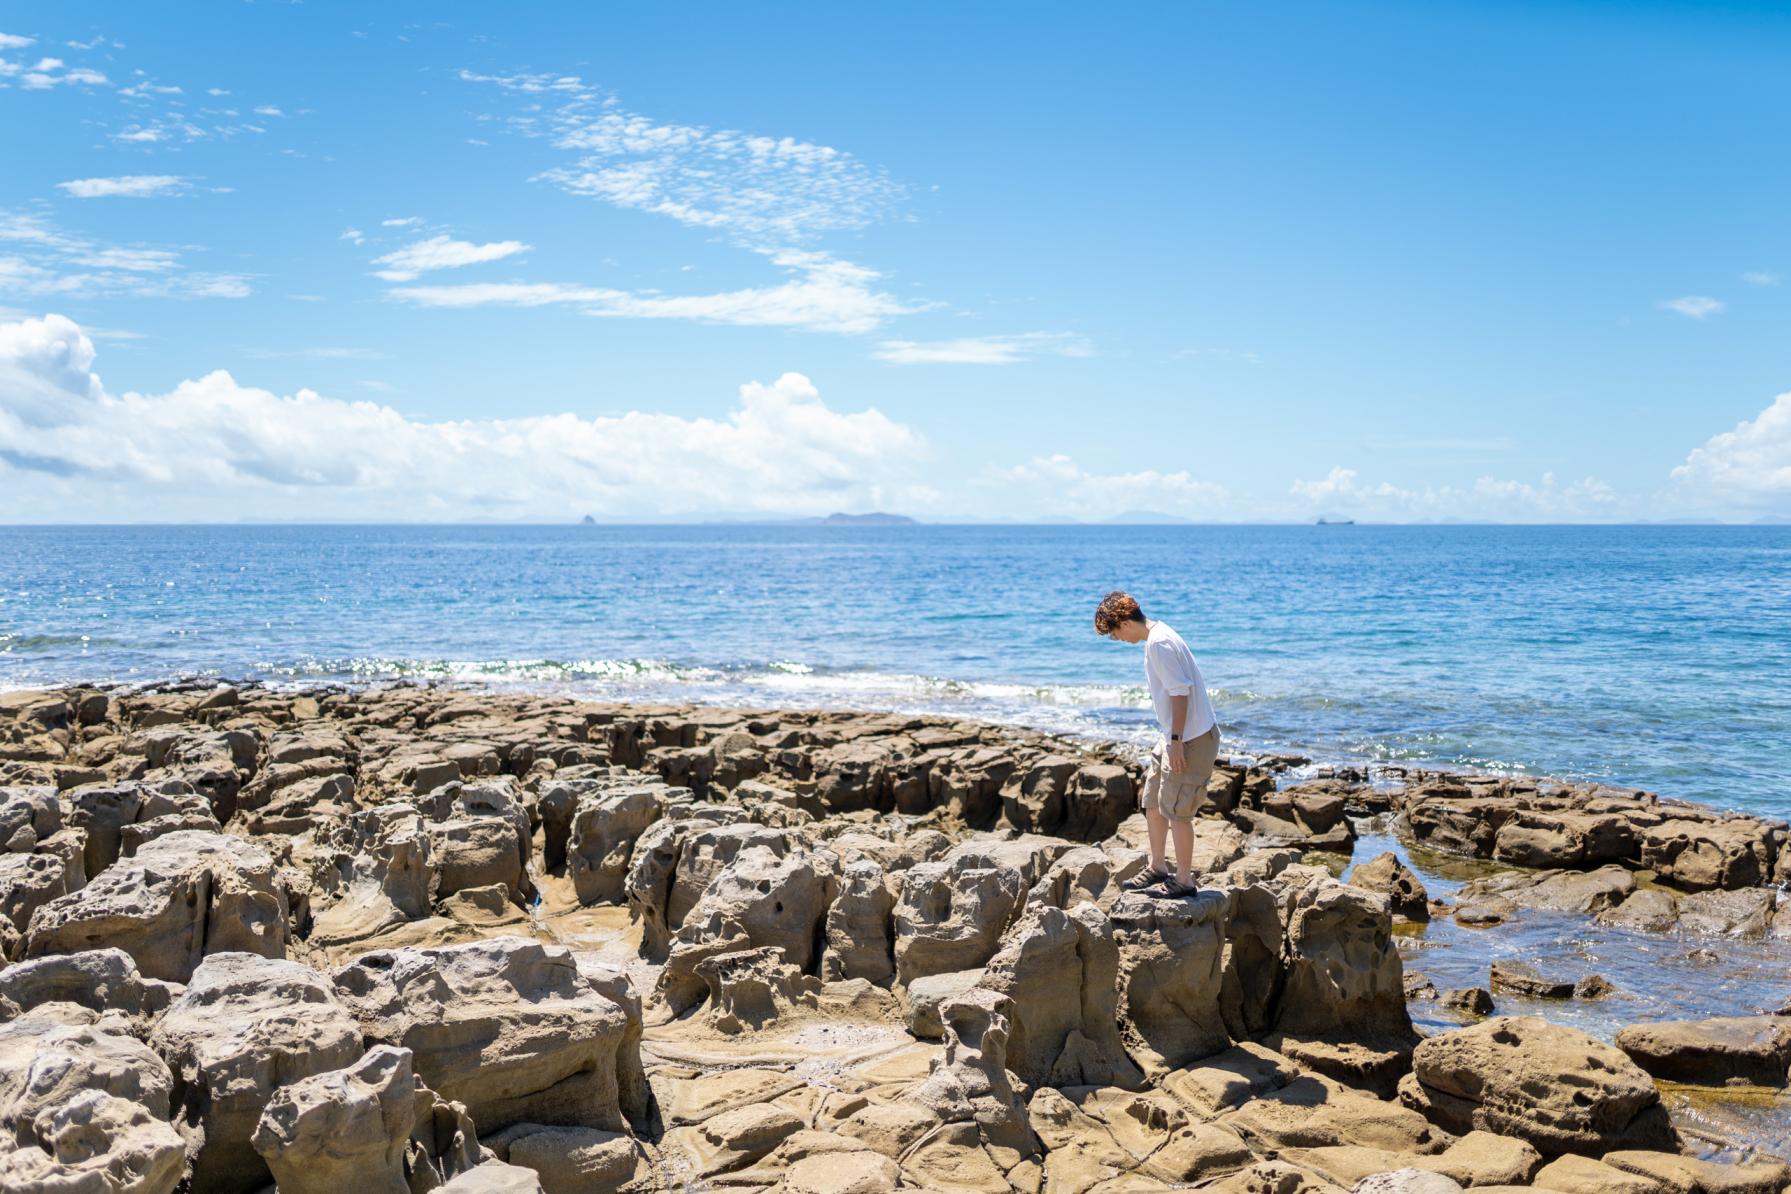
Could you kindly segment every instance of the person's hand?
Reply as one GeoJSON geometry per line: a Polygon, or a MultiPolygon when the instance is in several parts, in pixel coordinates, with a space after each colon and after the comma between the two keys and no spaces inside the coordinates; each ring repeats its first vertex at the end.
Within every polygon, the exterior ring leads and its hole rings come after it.
{"type": "Polygon", "coordinates": [[[1165,758],[1169,770],[1173,773],[1181,773],[1184,768],[1183,743],[1178,740],[1171,740],[1166,743],[1165,758]]]}

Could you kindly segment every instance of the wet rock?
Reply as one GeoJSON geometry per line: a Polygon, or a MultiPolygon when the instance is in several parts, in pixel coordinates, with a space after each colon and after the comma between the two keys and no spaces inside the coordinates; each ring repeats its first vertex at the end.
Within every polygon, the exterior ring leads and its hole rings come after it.
{"type": "Polygon", "coordinates": [[[268,1170],[250,1140],[273,1092],[283,1084],[350,1064],[362,1051],[361,1033],[322,975],[297,963],[245,953],[216,953],[201,961],[184,993],[155,1024],[149,1043],[166,1059],[176,1078],[176,1098],[187,1133],[194,1194],[243,1194],[267,1182],[268,1170]]]}
{"type": "Polygon", "coordinates": [[[1221,1007],[1225,963],[1227,896],[1210,890],[1184,899],[1158,899],[1139,894],[1124,894],[1113,907],[1111,921],[1119,958],[1119,1010],[1136,1059],[1154,1075],[1220,1052],[1232,1043],[1221,1007]]]}
{"type": "Polygon", "coordinates": [[[1006,1064],[1029,1085],[1138,1085],[1143,1079],[1121,1040],[1116,1007],[1122,956],[1113,925],[1095,905],[1084,902],[1068,913],[1053,907],[1031,908],[1008,934],[983,971],[979,985],[1009,998],[1006,1064]]]}
{"type": "Polygon", "coordinates": [[[334,984],[368,1041],[410,1048],[417,1074],[445,1099],[464,1104],[474,1121],[489,1132],[519,1122],[626,1130],[625,1114],[639,1114],[642,1109],[621,1106],[622,1094],[634,1088],[640,1065],[638,1008],[620,1005],[580,970],[569,950],[519,938],[501,937],[463,945],[373,952],[336,972],[334,984]]]}
{"type": "Polygon", "coordinates": [[[1679,902],[1679,927],[1683,932],[1751,938],[1764,936],[1775,911],[1776,895],[1770,888],[1744,890],[1706,890],[1683,896],[1679,902]]]}
{"type": "Polygon", "coordinates": [[[1349,881],[1351,885],[1386,896],[1392,913],[1397,917],[1416,922],[1426,922],[1430,918],[1428,895],[1419,877],[1402,864],[1390,850],[1365,863],[1359,864],[1352,871],[1349,881]]]}
{"type": "Polygon", "coordinates": [[[134,858],[117,863],[78,891],[54,899],[35,911],[23,945],[27,958],[116,946],[131,955],[145,976],[186,983],[204,954],[240,950],[275,959],[284,955],[288,935],[287,902],[272,859],[263,849],[240,838],[198,831],[179,831],[147,843],[134,858]]]}
{"type": "Polygon", "coordinates": [[[1413,1072],[1399,1083],[1400,1100],[1451,1132],[1462,1133],[1478,1129],[1526,1140],[1547,1157],[1571,1151],[1596,1156],[1615,1148],[1672,1147],[1676,1140],[1652,1079],[1619,1051],[1577,1031],[1532,1017],[1494,1019],[1421,1041],[1412,1057],[1413,1072]]]}
{"type": "Polygon", "coordinates": [[[1403,976],[1405,998],[1409,1001],[1414,999],[1435,1000],[1439,998],[1439,993],[1433,981],[1421,972],[1406,970],[1403,976]]]}
{"type": "Polygon", "coordinates": [[[1593,974],[1582,977],[1574,984],[1573,997],[1577,999],[1596,999],[1605,997],[1615,992],[1615,986],[1601,976],[1593,974]]]}
{"type": "Polygon", "coordinates": [[[1589,872],[1556,870],[1539,873],[1510,873],[1473,881],[1462,888],[1460,898],[1464,904],[1471,905],[1495,899],[1517,907],[1590,914],[1620,904],[1635,890],[1635,881],[1630,872],[1619,866],[1609,865],[1589,872]]]}
{"type": "Polygon", "coordinates": [[[1575,993],[1575,981],[1544,976],[1533,966],[1525,962],[1492,962],[1490,969],[1490,986],[1493,991],[1504,991],[1530,998],[1557,999],[1571,999],[1575,993]]]}
{"type": "Polygon", "coordinates": [[[1473,1015],[1480,1016],[1490,1015],[1494,1009],[1494,1000],[1492,994],[1484,988],[1458,988],[1445,991],[1441,997],[1441,1003],[1445,1006],[1473,1015]]]}
{"type": "Polygon", "coordinates": [[[1670,1021],[1628,1026],[1617,1033],[1616,1046],[1652,1076],[1671,1081],[1710,1086],[1737,1084],[1784,1086],[1791,1070],[1791,1018],[1776,1016],[1728,1017],[1694,1021],[1670,1021]]]}
{"type": "Polygon", "coordinates": [[[1453,913],[1453,919],[1461,926],[1476,928],[1489,928],[1502,924],[1516,914],[1516,904],[1497,896],[1466,901],[1458,904],[1453,913]]]}
{"type": "Polygon", "coordinates": [[[1678,899],[1673,893],[1657,888],[1640,888],[1617,905],[1603,909],[1594,919],[1601,926],[1626,928],[1649,932],[1665,932],[1675,928],[1678,920],[1678,899]]]}
{"type": "Polygon", "coordinates": [[[1580,811],[1519,809],[1503,821],[1495,836],[1492,857],[1499,862],[1533,868],[1589,868],[1637,857],[1637,836],[1628,819],[1615,813],[1589,813],[1580,811]]]}
{"type": "Polygon", "coordinates": [[[416,1087],[409,1050],[377,1045],[349,1067],[314,1074],[280,1087],[268,1101],[250,1141],[269,1168],[281,1194],[337,1194],[350,1189],[370,1194],[409,1194],[406,1163],[416,1111],[416,1087]]]}

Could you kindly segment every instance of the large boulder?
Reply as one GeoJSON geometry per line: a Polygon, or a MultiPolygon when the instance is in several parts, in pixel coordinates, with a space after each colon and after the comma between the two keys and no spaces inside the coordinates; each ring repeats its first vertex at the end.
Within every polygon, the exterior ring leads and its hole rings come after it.
{"type": "Polygon", "coordinates": [[[280,1194],[338,1194],[349,1189],[364,1194],[410,1194],[406,1161],[417,1110],[417,1092],[409,1050],[378,1045],[348,1067],[314,1074],[279,1088],[268,1102],[254,1130],[251,1142],[272,1173],[280,1194]]]}
{"type": "Polygon", "coordinates": [[[163,836],[145,844],[136,856],[113,865],[80,890],[50,901],[35,912],[24,940],[25,957],[117,946],[132,956],[144,976],[185,983],[206,953],[241,951],[275,959],[284,956],[289,932],[286,894],[273,859],[261,847],[237,837],[187,829],[163,836]]]}
{"type": "Polygon", "coordinates": [[[1399,1083],[1400,1099],[1447,1130],[1460,1134],[1479,1129],[1526,1140],[1547,1157],[1570,1152],[1594,1156],[1619,1148],[1671,1148],[1677,1142],[1653,1080],[1621,1052],[1578,1031],[1533,1017],[1498,1018],[1429,1038],[1418,1045],[1412,1057],[1413,1072],[1399,1083]]]}
{"type": "Polygon", "coordinates": [[[243,953],[210,954],[198,965],[184,993],[155,1024],[149,1041],[175,1072],[182,1123],[187,1126],[193,1194],[244,1194],[266,1183],[270,1175],[250,1141],[269,1100],[283,1084],[347,1065],[362,1054],[362,1031],[338,1000],[325,977],[298,963],[243,953]]]}
{"type": "Polygon", "coordinates": [[[1627,1026],[1618,1033],[1615,1045],[1650,1075],[1670,1081],[1710,1086],[1739,1085],[1784,1086],[1791,1077],[1791,1016],[1756,1016],[1718,1018],[1695,1021],[1669,1021],[1627,1026]]]}
{"type": "Polygon", "coordinates": [[[316,835],[319,855],[314,878],[327,905],[317,913],[310,938],[312,944],[326,947],[359,941],[429,915],[438,891],[439,873],[432,842],[422,815],[410,804],[395,803],[362,810],[349,819],[324,825],[316,835]]]}
{"type": "Polygon", "coordinates": [[[1120,951],[1107,916],[1091,903],[1081,903],[1069,913],[1054,907],[1032,907],[1013,928],[983,971],[980,985],[1011,1000],[1006,1057],[1008,1067],[1030,1085],[1136,1086],[1143,1077],[1127,1053],[1119,1032],[1116,995],[1120,966],[1120,951]]]}
{"type": "MultiPolygon", "coordinates": [[[[568,817],[564,850],[566,871],[582,904],[619,903],[625,899],[627,873],[637,839],[661,815],[664,786],[641,783],[620,787],[609,783],[596,792],[580,792],[568,817]]],[[[550,789],[555,801],[562,800],[564,784],[550,789]]],[[[567,781],[581,786],[594,781],[567,781]]],[[[548,805],[549,793],[543,793],[543,805],[548,805]]]]}
{"type": "Polygon", "coordinates": [[[1350,885],[1385,896],[1394,916],[1416,922],[1429,921],[1428,894],[1420,878],[1403,864],[1393,852],[1388,851],[1367,862],[1354,867],[1349,878],[1350,885]]]}
{"type": "Polygon", "coordinates": [[[1223,892],[1207,891],[1190,898],[1169,900],[1136,893],[1122,895],[1111,910],[1111,923],[1119,957],[1119,1010],[1135,1059],[1154,1076],[1227,1049],[1231,1042],[1220,1005],[1224,972],[1228,899],[1223,892]]]}
{"type": "Polygon", "coordinates": [[[1756,886],[1771,879],[1774,862],[1784,843],[1784,829],[1749,818],[1740,817],[1732,819],[1672,818],[1644,828],[1640,840],[1640,864],[1655,871],[1661,881],[1685,891],[1730,890],[1756,886]]]}
{"type": "Polygon", "coordinates": [[[426,825],[438,874],[437,897],[445,897],[462,890],[502,885],[513,902],[520,903],[534,892],[529,867],[532,848],[529,818],[512,777],[504,776],[473,783],[452,782],[429,794],[427,801],[431,818],[426,825]]]}
{"type": "Polygon", "coordinates": [[[985,1142],[1025,1155],[1035,1152],[1038,1145],[1006,1064],[1011,1002],[1000,993],[978,988],[946,1001],[940,1010],[945,1032],[944,1056],[934,1061],[928,1077],[909,1092],[905,1098],[929,1111],[944,1124],[971,1124],[985,1142]]]}
{"type": "Polygon", "coordinates": [[[1001,938],[1019,909],[1028,882],[1022,872],[1007,865],[977,865],[986,861],[975,856],[956,854],[944,859],[918,864],[905,873],[893,915],[896,981],[904,987],[920,976],[971,969],[984,965],[994,953],[1001,938]]]}
{"type": "Polygon", "coordinates": [[[1272,1024],[1270,1045],[1337,1079],[1390,1094],[1409,1057],[1415,1037],[1405,1001],[1402,963],[1392,940],[1391,914],[1385,897],[1324,879],[1293,890],[1286,922],[1285,973],[1272,1024]]]}
{"type": "Polygon", "coordinates": [[[141,1041],[90,1025],[65,1023],[51,1008],[0,1025],[0,1188],[21,1194],[172,1194],[185,1168],[185,1143],[168,1121],[173,1079],[165,1063],[141,1041]]]}
{"type": "Polygon", "coordinates": [[[1636,835],[1628,817],[1617,814],[1562,810],[1520,810],[1504,821],[1497,832],[1492,853],[1494,860],[1508,864],[1536,868],[1587,868],[1637,857],[1636,835]]]}
{"type": "Polygon", "coordinates": [[[166,1010],[178,986],[142,977],[133,959],[121,950],[110,948],[71,954],[49,955],[0,969],[0,1007],[9,1004],[23,1012],[51,1003],[71,1004],[98,1013],[116,1012],[131,1020],[144,1020],[166,1010]]]}
{"type": "Polygon", "coordinates": [[[580,969],[570,950],[520,938],[504,937],[432,949],[404,949],[366,954],[336,972],[335,985],[369,1042],[411,1049],[417,1074],[444,1098],[463,1104],[482,1130],[491,1131],[519,1122],[624,1130],[626,1115],[641,1115],[643,1108],[623,1106],[624,1095],[639,1097],[639,1005],[619,1002],[580,969]]]}
{"type": "Polygon", "coordinates": [[[894,977],[892,930],[895,899],[882,866],[866,857],[844,864],[836,896],[828,910],[825,925],[826,945],[822,963],[822,977],[831,981],[858,978],[886,986],[894,977]]]}

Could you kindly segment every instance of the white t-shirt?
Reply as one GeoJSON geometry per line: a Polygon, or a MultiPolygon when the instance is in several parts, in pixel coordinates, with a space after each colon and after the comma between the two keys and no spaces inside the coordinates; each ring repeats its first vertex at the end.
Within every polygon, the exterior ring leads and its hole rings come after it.
{"type": "Polygon", "coordinates": [[[1157,721],[1166,739],[1171,732],[1171,697],[1189,696],[1189,706],[1182,733],[1182,741],[1189,741],[1201,736],[1215,725],[1216,720],[1202,675],[1190,650],[1180,635],[1162,621],[1151,620],[1147,624],[1149,633],[1144,647],[1146,677],[1157,721]]]}

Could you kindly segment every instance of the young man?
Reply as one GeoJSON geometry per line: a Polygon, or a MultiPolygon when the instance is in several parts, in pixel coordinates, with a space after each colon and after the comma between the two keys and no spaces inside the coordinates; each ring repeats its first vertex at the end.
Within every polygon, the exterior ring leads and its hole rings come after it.
{"type": "Polygon", "coordinates": [[[1162,621],[1147,620],[1137,601],[1125,592],[1108,593],[1096,610],[1094,622],[1096,631],[1118,641],[1145,645],[1145,672],[1156,718],[1163,735],[1147,764],[1140,800],[1146,816],[1150,850],[1149,869],[1124,886],[1176,898],[1197,892],[1190,873],[1193,840],[1192,819],[1205,800],[1206,787],[1217,758],[1220,735],[1200,668],[1182,638],[1162,621]],[[1165,839],[1173,837],[1176,869],[1170,874],[1165,863],[1165,839]]]}

